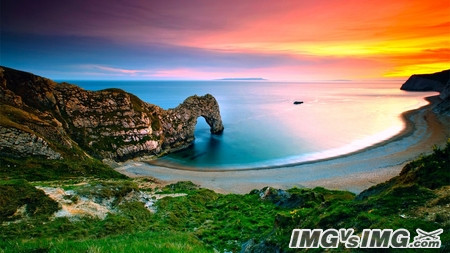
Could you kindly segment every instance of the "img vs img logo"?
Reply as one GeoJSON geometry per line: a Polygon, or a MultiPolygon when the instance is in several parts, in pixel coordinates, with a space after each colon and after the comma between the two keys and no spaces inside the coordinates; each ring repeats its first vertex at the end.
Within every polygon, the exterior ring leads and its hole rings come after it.
{"type": "Polygon", "coordinates": [[[410,232],[405,229],[399,229],[395,230],[389,229],[364,229],[360,235],[354,235],[354,229],[329,229],[325,230],[319,229],[294,229],[292,232],[289,247],[292,248],[316,248],[320,247],[325,248],[337,248],[341,244],[348,248],[434,248],[440,248],[441,242],[439,235],[443,233],[443,229],[439,229],[431,232],[427,232],[420,229],[416,229],[417,235],[411,243],[410,240],[410,232]]]}

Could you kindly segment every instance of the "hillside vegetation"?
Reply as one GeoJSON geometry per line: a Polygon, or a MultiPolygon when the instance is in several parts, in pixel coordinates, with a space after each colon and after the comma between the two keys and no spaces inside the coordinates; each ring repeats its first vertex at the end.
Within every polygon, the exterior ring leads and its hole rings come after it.
{"type": "MultiPolygon", "coordinates": [[[[323,188],[305,189],[294,188],[286,190],[273,189],[269,187],[243,195],[231,194],[219,194],[207,189],[200,188],[190,182],[182,182],[158,188],[151,179],[118,179],[84,178],[50,181],[3,180],[0,185],[0,211],[1,217],[0,248],[5,252],[213,252],[217,250],[221,252],[292,252],[288,245],[293,228],[354,228],[357,234],[367,228],[406,228],[414,234],[417,227],[428,232],[441,228],[448,232],[450,228],[450,140],[443,149],[435,148],[433,154],[421,157],[405,166],[400,175],[386,182],[370,188],[358,195],[349,192],[328,190],[323,188]],[[57,189],[65,194],[62,201],[68,206],[87,202],[102,205],[108,210],[105,216],[83,215],[64,216],[61,210],[61,199],[58,204],[42,192],[57,189]]],[[[442,246],[440,251],[445,252],[450,249],[450,233],[441,234],[442,246]]],[[[385,249],[386,252],[409,252],[404,249],[385,249]]],[[[322,249],[309,249],[308,252],[322,252],[322,249]]],[[[357,252],[364,249],[353,249],[357,252]]]]}

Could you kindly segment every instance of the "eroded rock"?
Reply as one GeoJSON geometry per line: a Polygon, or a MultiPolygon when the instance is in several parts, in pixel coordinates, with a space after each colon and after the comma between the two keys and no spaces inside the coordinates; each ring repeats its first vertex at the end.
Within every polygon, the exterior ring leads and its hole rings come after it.
{"type": "Polygon", "coordinates": [[[73,143],[82,150],[95,157],[103,159],[124,160],[142,155],[160,155],[189,146],[194,139],[194,131],[198,117],[204,117],[211,128],[211,133],[218,134],[224,130],[218,104],[215,98],[209,94],[202,96],[191,96],[176,108],[165,110],[155,105],[143,102],[135,96],[119,89],[109,89],[95,92],[86,90],[67,83],[58,84],[48,79],[23,72],[0,66],[0,104],[1,108],[0,115],[6,119],[0,121],[0,125],[10,129],[5,133],[9,137],[0,142],[0,148],[3,153],[13,149],[18,152],[25,147],[29,147],[24,155],[43,155],[51,159],[59,159],[66,152],[72,154],[73,143]],[[18,138],[22,141],[18,144],[24,146],[18,147],[12,141],[18,138]],[[10,112],[14,106],[14,116],[10,112]],[[54,150],[49,147],[59,147],[54,150]],[[25,131],[18,129],[22,127],[25,131]]]}
{"type": "Polygon", "coordinates": [[[49,159],[62,159],[61,154],[53,150],[44,139],[35,135],[12,127],[8,128],[6,127],[0,126],[0,153],[6,152],[18,157],[39,156],[45,157],[49,159]]]}

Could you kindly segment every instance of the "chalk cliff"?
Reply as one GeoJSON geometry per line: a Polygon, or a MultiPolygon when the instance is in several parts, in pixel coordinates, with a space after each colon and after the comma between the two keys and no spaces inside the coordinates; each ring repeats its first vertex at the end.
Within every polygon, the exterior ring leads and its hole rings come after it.
{"type": "Polygon", "coordinates": [[[194,139],[194,130],[198,117],[204,117],[210,126],[212,134],[220,134],[224,129],[221,118],[218,104],[215,98],[211,95],[189,97],[184,102],[174,109],[165,110],[157,106],[141,101],[138,97],[118,89],[109,89],[95,92],[82,89],[74,85],[64,83],[58,84],[48,79],[24,72],[0,66],[0,155],[19,157],[38,156],[50,159],[62,159],[68,156],[72,157],[93,156],[100,159],[108,158],[118,161],[136,157],[142,155],[160,155],[189,146],[194,139]]]}

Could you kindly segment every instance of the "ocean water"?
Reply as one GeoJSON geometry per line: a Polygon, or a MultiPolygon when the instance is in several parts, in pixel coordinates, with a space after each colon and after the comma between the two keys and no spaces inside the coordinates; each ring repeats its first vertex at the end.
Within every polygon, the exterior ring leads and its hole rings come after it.
{"type": "Polygon", "coordinates": [[[107,88],[119,88],[136,95],[146,102],[158,105],[166,109],[175,107],[189,96],[210,93],[218,100],[225,129],[222,135],[211,135],[208,126],[203,118],[199,118],[196,128],[194,144],[188,149],[157,159],[158,163],[170,166],[212,170],[241,169],[279,166],[317,160],[347,154],[381,142],[394,136],[404,129],[405,125],[400,115],[404,112],[427,104],[424,97],[436,94],[428,92],[407,92],[399,90],[400,82],[368,82],[290,83],[239,81],[69,81],[88,90],[99,90],[107,88]],[[294,105],[293,101],[304,101],[302,105],[294,105]]]}

